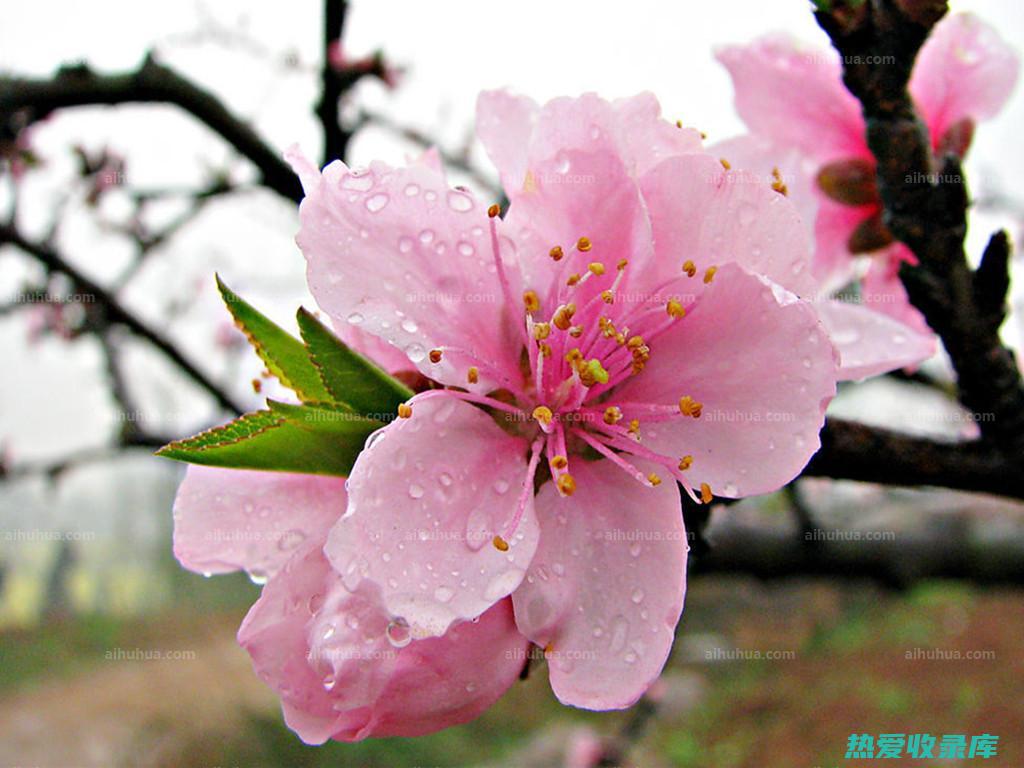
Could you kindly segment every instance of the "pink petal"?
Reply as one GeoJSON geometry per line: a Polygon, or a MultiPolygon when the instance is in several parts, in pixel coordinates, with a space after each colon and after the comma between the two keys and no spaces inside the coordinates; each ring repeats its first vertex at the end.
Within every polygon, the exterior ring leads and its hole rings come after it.
{"type": "MultiPolygon", "coordinates": [[[[688,547],[680,509],[679,491],[675,483],[665,483],[655,488],[645,487],[604,461],[576,462],[572,465],[578,488],[571,498],[562,498],[550,483],[542,487],[536,501],[543,535],[526,580],[513,595],[518,628],[536,644],[547,648],[550,682],[557,697],[565,704],[600,710],[623,708],[632,705],[659,676],[669,653],[684,601],[688,547]]],[[[639,462],[644,472],[659,468],[639,462]]]]}
{"type": "Polygon", "coordinates": [[[476,112],[476,126],[477,134],[492,161],[498,170],[503,188],[507,190],[517,190],[522,186],[526,171],[529,144],[539,109],[534,100],[503,90],[482,91],[477,99],[476,112]]]}
{"type": "Polygon", "coordinates": [[[911,93],[931,132],[933,143],[937,143],[948,128],[965,117],[978,121],[992,117],[1000,111],[1012,91],[1017,79],[1020,61],[1014,49],[1004,41],[997,31],[972,14],[962,13],[949,16],[938,24],[919,53],[909,85],[911,93]]]}
{"type": "MultiPolygon", "coordinates": [[[[517,233],[517,248],[523,276],[523,288],[535,290],[541,299],[541,315],[550,316],[556,306],[555,292],[572,273],[585,273],[590,262],[602,262],[610,274],[620,258],[627,257],[638,266],[651,258],[651,230],[640,194],[620,156],[612,151],[590,152],[566,150],[544,161],[531,163],[527,186],[511,196],[511,206],[505,221],[506,230],[517,233]],[[574,246],[582,236],[588,238],[593,246],[589,252],[578,252],[574,246]],[[564,249],[565,257],[556,263],[548,255],[555,244],[564,249]]],[[[593,290],[580,288],[572,300],[582,307],[593,290]]]]}
{"type": "Polygon", "coordinates": [[[626,157],[633,174],[638,178],[665,159],[681,154],[704,153],[703,142],[699,131],[690,127],[680,128],[662,117],[660,103],[651,92],[643,92],[632,97],[615,101],[613,105],[615,112],[615,124],[626,157]]]}
{"type": "Polygon", "coordinates": [[[820,195],[820,205],[814,225],[815,244],[814,263],[814,274],[831,292],[843,287],[856,278],[857,268],[857,257],[850,252],[848,242],[856,228],[879,209],[875,205],[855,206],[843,205],[820,195]]]}
{"type": "MultiPolygon", "coordinates": [[[[467,385],[466,370],[484,359],[500,370],[518,371],[518,360],[511,345],[506,342],[502,292],[494,273],[486,207],[469,193],[448,188],[442,177],[424,164],[396,170],[376,163],[366,172],[351,172],[337,161],[328,166],[300,205],[301,226],[297,240],[307,259],[309,287],[320,306],[338,323],[349,323],[383,339],[404,352],[425,375],[448,384],[467,385]],[[429,362],[430,349],[454,347],[439,363],[429,362]]],[[[481,370],[478,389],[485,391],[503,384],[481,370]]]]}
{"type": "Polygon", "coordinates": [[[869,268],[861,280],[861,291],[863,303],[877,313],[886,315],[921,335],[931,335],[932,331],[920,311],[911,304],[904,287],[899,277],[899,270],[901,263],[914,259],[908,248],[901,243],[896,243],[873,257],[869,268]]]}
{"type": "Polygon", "coordinates": [[[833,343],[839,352],[841,361],[839,376],[841,380],[856,380],[917,364],[931,357],[936,351],[936,338],[931,334],[922,334],[886,316],[864,306],[838,301],[823,301],[816,305],[816,310],[833,343]]]}
{"type": "MultiPolygon", "coordinates": [[[[797,475],[817,449],[826,406],[835,393],[836,355],[811,306],[784,294],[777,287],[732,265],[723,266],[688,314],[670,330],[650,343],[652,357],[643,373],[628,380],[608,402],[676,405],[685,394],[703,404],[703,415],[697,419],[679,416],[663,421],[645,420],[640,412],[642,445],[668,456],[692,455],[691,485],[706,481],[717,496],[736,497],[774,491],[797,475]]],[[[623,405],[625,418],[634,414],[623,405]]]]}
{"type": "Polygon", "coordinates": [[[347,503],[344,479],[298,474],[228,469],[190,465],[178,490],[174,505],[174,554],[183,566],[196,572],[221,573],[244,569],[256,577],[275,574],[303,542],[323,538],[344,511],[347,503]]]}
{"type": "Polygon", "coordinates": [[[382,591],[382,599],[390,614],[408,621],[415,637],[441,636],[455,620],[474,618],[519,586],[537,544],[538,531],[531,494],[515,534],[508,538],[509,550],[501,553],[491,542],[514,517],[526,473],[526,442],[505,433],[484,410],[454,399],[442,398],[414,402],[412,418],[400,419],[372,437],[353,468],[348,485],[350,507],[331,531],[324,551],[351,591],[366,579],[376,583],[382,591]]]}
{"type": "Polygon", "coordinates": [[[716,52],[717,59],[728,69],[733,81],[736,108],[749,129],[783,146],[794,147],[821,162],[842,158],[868,156],[864,134],[864,125],[858,101],[843,87],[838,56],[831,50],[802,47],[788,36],[775,34],[760,38],[747,45],[726,46],[716,52]]]}
{"type": "Polygon", "coordinates": [[[726,170],[712,156],[688,155],[672,158],[657,166],[641,179],[641,187],[652,225],[658,263],[655,269],[645,269],[644,282],[652,285],[679,276],[684,260],[693,260],[699,270],[734,262],[753,272],[765,275],[798,294],[811,294],[816,286],[810,268],[810,246],[808,233],[794,205],[784,196],[773,190],[759,174],[726,170]]]}
{"type": "Polygon", "coordinates": [[[251,655],[256,673],[280,694],[286,723],[307,743],[320,744],[330,738],[353,742],[369,737],[422,735],[471,720],[490,707],[516,679],[527,650],[527,641],[516,629],[509,600],[503,600],[476,621],[458,625],[443,637],[420,641],[389,639],[388,619],[369,583],[354,594],[347,592],[317,546],[308,547],[289,562],[267,585],[239,629],[239,642],[251,655]]]}

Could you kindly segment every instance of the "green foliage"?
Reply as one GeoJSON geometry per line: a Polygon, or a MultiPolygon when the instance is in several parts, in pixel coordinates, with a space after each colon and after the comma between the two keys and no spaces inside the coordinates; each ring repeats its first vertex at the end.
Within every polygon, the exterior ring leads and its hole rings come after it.
{"type": "Polygon", "coordinates": [[[301,406],[268,400],[268,410],[247,413],[226,424],[162,447],[157,454],[171,459],[210,466],[347,476],[370,434],[385,425],[396,412],[399,405],[414,394],[411,390],[350,348],[306,310],[300,308],[297,318],[303,341],[299,341],[230,290],[218,277],[217,286],[235,321],[270,372],[300,398],[301,406]]]}

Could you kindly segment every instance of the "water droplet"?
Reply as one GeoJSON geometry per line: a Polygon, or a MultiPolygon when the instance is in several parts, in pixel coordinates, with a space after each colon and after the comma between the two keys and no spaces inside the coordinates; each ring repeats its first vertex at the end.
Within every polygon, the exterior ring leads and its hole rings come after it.
{"type": "Polygon", "coordinates": [[[388,640],[391,645],[397,648],[403,648],[409,645],[412,640],[412,635],[407,621],[401,617],[395,617],[389,623],[386,630],[386,635],[388,640]]]}
{"type": "Polygon", "coordinates": [[[637,557],[641,554],[642,548],[641,544],[638,542],[632,542],[629,548],[629,552],[632,557],[637,557]]]}
{"type": "Polygon", "coordinates": [[[405,347],[405,353],[413,363],[418,363],[424,360],[426,356],[426,352],[424,348],[421,344],[415,343],[405,347]]]}
{"type": "Polygon", "coordinates": [[[409,253],[412,249],[414,244],[412,239],[408,237],[404,236],[399,239],[398,245],[400,253],[409,253]]]}
{"type": "Polygon", "coordinates": [[[475,691],[477,687],[475,683],[471,682],[466,684],[465,689],[467,692],[471,693],[475,691]]]}
{"type": "Polygon", "coordinates": [[[555,169],[558,174],[566,174],[570,170],[571,164],[568,155],[560,151],[556,157],[556,164],[555,169]]]}
{"type": "Polygon", "coordinates": [[[637,661],[638,657],[636,653],[632,651],[628,651],[623,657],[625,662],[629,664],[633,664],[637,661]]]}
{"type": "Polygon", "coordinates": [[[321,634],[321,638],[325,641],[330,639],[335,633],[335,628],[333,623],[328,623],[323,630],[321,634]]]}
{"type": "Polygon", "coordinates": [[[480,550],[482,546],[493,538],[488,516],[484,508],[476,508],[467,516],[466,531],[466,543],[469,548],[474,551],[480,550]]]}
{"type": "Polygon", "coordinates": [[[453,479],[450,473],[446,472],[442,472],[438,477],[438,480],[441,485],[447,487],[451,486],[453,482],[453,479]]]}
{"type": "Polygon", "coordinates": [[[475,253],[475,249],[473,245],[465,241],[461,241],[458,245],[458,250],[460,254],[467,257],[471,256],[475,253]]]}
{"type": "Polygon", "coordinates": [[[406,196],[412,197],[418,195],[420,191],[420,187],[414,183],[410,183],[405,187],[404,192],[406,196]]]}
{"type": "Polygon", "coordinates": [[[642,602],[644,598],[645,594],[643,590],[639,588],[635,588],[631,596],[631,599],[634,604],[638,604],[642,602]]]}
{"type": "Polygon", "coordinates": [[[260,585],[265,585],[268,579],[268,575],[263,569],[253,569],[246,572],[253,584],[260,585]]]}
{"type": "Polygon", "coordinates": [[[448,203],[452,210],[459,212],[465,212],[470,211],[473,207],[473,202],[469,195],[461,192],[452,191],[448,193],[448,203]]]}
{"type": "Polygon", "coordinates": [[[426,229],[421,231],[419,235],[420,242],[424,244],[428,244],[432,242],[434,238],[435,234],[432,230],[426,229]]]}
{"type": "Polygon", "coordinates": [[[418,330],[418,326],[416,322],[410,318],[406,318],[400,323],[401,329],[408,333],[416,333],[418,330]]]}
{"type": "Polygon", "coordinates": [[[454,591],[450,588],[446,586],[440,586],[435,589],[434,594],[434,598],[441,603],[446,603],[450,601],[454,595],[454,591]]]}
{"type": "Polygon", "coordinates": [[[331,691],[336,683],[336,678],[330,674],[323,678],[323,686],[326,691],[331,691]]]}
{"type": "Polygon", "coordinates": [[[907,338],[904,334],[900,333],[895,333],[892,337],[893,344],[897,345],[901,345],[906,344],[907,338]]]}
{"type": "Polygon", "coordinates": [[[383,193],[378,193],[366,199],[365,206],[372,214],[378,212],[386,206],[389,200],[389,196],[383,193]]]}
{"type": "Polygon", "coordinates": [[[498,479],[493,485],[493,489],[496,494],[501,495],[505,494],[509,488],[509,483],[502,479],[498,479]]]}
{"type": "Polygon", "coordinates": [[[342,188],[359,191],[367,191],[372,187],[374,182],[373,178],[364,171],[354,170],[343,178],[340,184],[342,188]]]}
{"type": "Polygon", "coordinates": [[[359,621],[358,617],[353,614],[349,614],[345,620],[346,626],[350,629],[355,630],[359,628],[359,621]]]}
{"type": "Polygon", "coordinates": [[[560,563],[552,563],[552,570],[554,574],[560,577],[565,575],[565,567],[560,563]]]}
{"type": "Polygon", "coordinates": [[[423,487],[415,483],[411,483],[408,489],[409,496],[414,499],[418,499],[423,497],[424,493],[423,487]]]}
{"type": "Polygon", "coordinates": [[[362,323],[365,318],[360,312],[354,312],[349,314],[347,318],[347,322],[353,325],[357,325],[362,323]]]}

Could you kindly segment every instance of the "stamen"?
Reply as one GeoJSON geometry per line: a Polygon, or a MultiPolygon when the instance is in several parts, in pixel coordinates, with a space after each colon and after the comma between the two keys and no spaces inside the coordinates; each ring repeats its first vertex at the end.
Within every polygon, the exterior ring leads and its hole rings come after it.
{"type": "Polygon", "coordinates": [[[602,276],[605,272],[605,265],[600,262],[591,262],[588,266],[588,271],[593,274],[597,276],[602,276]]]}
{"type": "Polygon", "coordinates": [[[568,332],[570,336],[577,339],[581,337],[584,331],[584,327],[581,325],[577,325],[570,327],[568,332]]]}
{"type": "Polygon", "coordinates": [[[412,408],[409,404],[403,403],[397,407],[397,413],[400,418],[406,419],[411,418],[412,414],[412,408]]]}
{"type": "Polygon", "coordinates": [[[682,267],[682,271],[686,273],[688,277],[694,277],[697,270],[695,265],[692,260],[686,260],[682,267]]]}
{"type": "Polygon", "coordinates": [[[468,383],[473,384],[478,383],[479,379],[479,369],[475,366],[471,366],[467,372],[467,379],[468,383]]]}
{"type": "Polygon", "coordinates": [[[604,410],[603,419],[606,424],[613,425],[617,423],[623,419],[622,411],[616,406],[610,406],[604,410]]]}
{"type": "Polygon", "coordinates": [[[494,547],[498,550],[502,552],[508,551],[509,547],[508,542],[499,535],[494,535],[492,542],[494,547]]]}
{"type": "Polygon", "coordinates": [[[728,160],[724,158],[720,158],[720,162],[723,167],[726,171],[731,169],[731,165],[728,160]]]}
{"type": "Polygon", "coordinates": [[[537,340],[543,340],[549,338],[551,331],[550,323],[544,322],[540,322],[533,325],[533,338],[537,340]]]}
{"type": "Polygon", "coordinates": [[[661,479],[656,473],[652,472],[648,474],[647,478],[653,488],[661,484],[661,479]]]}
{"type": "Polygon", "coordinates": [[[581,429],[574,429],[574,433],[596,451],[609,460],[640,483],[649,487],[653,487],[654,483],[640,470],[606,445],[581,429]]]}
{"type": "Polygon", "coordinates": [[[681,471],[686,471],[692,466],[693,462],[693,457],[690,455],[684,455],[680,460],[677,468],[681,471]]]}
{"type": "Polygon", "coordinates": [[[552,322],[558,330],[567,331],[571,325],[572,316],[576,313],[576,304],[570,303],[558,307],[552,319],[552,322]]]}
{"type": "Polygon", "coordinates": [[[442,349],[434,349],[429,352],[429,358],[432,363],[436,364],[441,362],[442,356],[442,349]]]}
{"type": "Polygon", "coordinates": [[[540,302],[537,294],[533,289],[529,289],[523,292],[523,302],[528,313],[539,311],[540,307],[540,302]]]}
{"type": "Polygon", "coordinates": [[[500,206],[496,204],[493,204],[488,207],[487,213],[490,218],[494,218],[498,216],[500,212],[500,206]]]}
{"type": "Polygon", "coordinates": [[[710,486],[706,482],[700,483],[700,489],[701,501],[705,504],[709,503],[714,499],[710,486]]]}
{"type": "MultiPolygon", "coordinates": [[[[444,397],[449,397],[489,407],[496,410],[514,414],[520,419],[526,419],[526,413],[520,408],[490,397],[452,389],[434,389],[416,394],[409,402],[408,408],[411,416],[411,406],[419,402],[444,397]]],[[[403,404],[399,406],[399,416],[402,416],[403,404]]]]}
{"type": "Polygon", "coordinates": [[[704,274],[703,281],[706,284],[710,284],[712,281],[717,271],[717,266],[712,266],[706,269],[704,274]]]}
{"type": "Polygon", "coordinates": [[[569,288],[575,286],[581,282],[581,275],[577,273],[573,274],[567,279],[566,284],[569,288]]]}
{"type": "Polygon", "coordinates": [[[566,497],[573,495],[576,489],[576,483],[573,477],[567,473],[559,475],[557,482],[557,486],[560,493],[566,497]]]}
{"type": "Polygon", "coordinates": [[[577,249],[581,252],[588,252],[591,250],[592,246],[590,239],[584,236],[579,238],[576,244],[577,249]]]}
{"type": "Polygon", "coordinates": [[[667,302],[666,311],[669,316],[677,319],[684,318],[686,311],[682,304],[676,299],[672,299],[667,302]]]}
{"type": "Polygon", "coordinates": [[[549,254],[550,258],[554,261],[558,262],[563,258],[564,254],[563,250],[560,246],[556,245],[550,249],[549,254]]]}
{"type": "Polygon", "coordinates": [[[772,174],[773,180],[771,186],[774,191],[784,196],[788,196],[788,188],[783,179],[778,167],[773,167],[772,174]]]}
{"type": "Polygon", "coordinates": [[[551,426],[554,415],[549,407],[541,405],[534,408],[531,416],[538,422],[545,433],[549,433],[553,430],[551,426]]]}
{"type": "MultiPolygon", "coordinates": [[[[506,542],[512,538],[524,514],[529,499],[534,491],[534,480],[541,453],[545,440],[544,436],[538,436],[531,445],[531,454],[526,473],[517,503],[516,511],[510,523],[506,526],[502,540],[506,542]]],[[[499,537],[495,537],[495,545],[499,550],[503,551],[497,542],[499,537]]]]}
{"type": "Polygon", "coordinates": [[[551,459],[550,463],[553,468],[557,470],[565,469],[568,465],[568,461],[566,457],[562,455],[556,455],[551,459]]]}
{"type": "MultiPolygon", "coordinates": [[[[505,266],[501,256],[496,224],[498,205],[492,205],[488,210],[490,235],[492,254],[503,297],[508,307],[514,306],[512,288],[505,270],[505,266]]],[[[525,326],[520,326],[520,332],[524,346],[528,341],[525,326]]]]}
{"type": "Polygon", "coordinates": [[[687,395],[680,398],[678,405],[680,412],[685,416],[696,418],[700,418],[702,411],[702,403],[694,400],[691,396],[687,395]]]}

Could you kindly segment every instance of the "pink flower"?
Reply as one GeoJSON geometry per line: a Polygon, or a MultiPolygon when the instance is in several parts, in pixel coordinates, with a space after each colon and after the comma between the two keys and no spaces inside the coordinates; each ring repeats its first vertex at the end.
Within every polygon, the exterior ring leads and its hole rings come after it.
{"type": "MultiPolygon", "coordinates": [[[[737,109],[754,136],[721,144],[717,150],[754,171],[768,173],[773,165],[781,167],[801,210],[813,220],[816,245],[814,272],[826,285],[837,289],[861,276],[855,256],[871,253],[873,259],[861,283],[861,299],[874,309],[900,321],[904,340],[917,344],[928,329],[921,315],[910,305],[897,274],[902,261],[915,262],[912,252],[894,240],[882,222],[881,208],[874,180],[875,161],[866,144],[864,123],[857,100],[843,87],[839,57],[834,51],[802,47],[785,36],[772,35],[743,46],[728,46],[717,53],[733,78],[737,109]]],[[[940,21],[919,54],[910,83],[910,92],[928,128],[936,156],[952,152],[962,157],[969,147],[976,122],[995,116],[1007,99],[1016,81],[1019,59],[995,31],[971,14],[958,14],[940,21]]]]}
{"type": "Polygon", "coordinates": [[[517,627],[547,653],[553,690],[564,703],[596,709],[628,707],[658,678],[684,601],[686,551],[677,480],[693,497],[736,496],[772,491],[796,476],[816,448],[825,406],[834,393],[835,354],[812,308],[791,293],[814,289],[805,234],[793,206],[766,185],[743,183],[701,150],[699,136],[660,120],[658,105],[650,95],[610,104],[594,96],[557,100],[545,106],[500,92],[482,95],[478,108],[479,133],[499,169],[512,206],[503,220],[467,191],[449,188],[442,174],[424,163],[397,169],[378,162],[360,172],[335,161],[321,173],[294,153],[291,158],[306,187],[298,241],[307,258],[310,289],[326,314],[400,348],[425,376],[449,388],[425,391],[410,400],[408,412],[369,441],[348,479],[349,508],[329,533],[324,552],[350,593],[373,585],[387,615],[401,618],[417,641],[445,634],[512,595],[517,627]]]}
{"type": "Polygon", "coordinates": [[[503,220],[466,190],[450,188],[434,155],[397,169],[378,162],[361,172],[335,161],[320,172],[294,151],[288,154],[305,187],[298,241],[306,256],[311,291],[346,339],[393,371],[414,367],[435,386],[413,397],[393,422],[370,438],[347,479],[191,467],[176,501],[175,552],[182,564],[205,573],[244,568],[268,584],[238,634],[260,675],[279,692],[289,725],[308,742],[423,733],[468,720],[490,705],[516,679],[532,642],[544,649],[554,692],[565,703],[597,710],[630,706],[659,677],[683,606],[687,553],[677,481],[695,499],[770,492],[794,478],[817,448],[825,407],[835,392],[836,354],[812,306],[796,297],[814,290],[807,236],[792,204],[765,184],[751,183],[703,152],[697,133],[667,124],[649,94],[611,104],[591,95],[544,106],[498,91],[482,95],[478,107],[479,133],[499,169],[512,206],[503,220]]]}

